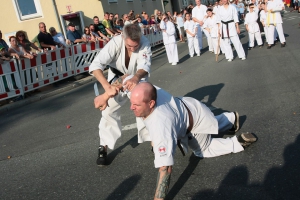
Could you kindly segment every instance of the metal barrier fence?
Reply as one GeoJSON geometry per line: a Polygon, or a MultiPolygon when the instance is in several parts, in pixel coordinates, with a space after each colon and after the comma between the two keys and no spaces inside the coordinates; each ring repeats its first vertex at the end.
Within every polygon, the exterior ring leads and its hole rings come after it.
{"type": "MultiPolygon", "coordinates": [[[[33,59],[25,59],[6,61],[2,64],[0,64],[0,101],[3,100],[8,99],[22,95],[23,97],[25,92],[29,92],[42,87],[67,78],[88,71],[89,67],[93,60],[100,51],[104,47],[105,43],[101,41],[77,44],[65,48],[61,48],[36,55],[33,59]]],[[[142,30],[144,34],[149,40],[152,48],[153,47],[162,43],[162,33],[157,24],[148,28],[142,30]]]]}

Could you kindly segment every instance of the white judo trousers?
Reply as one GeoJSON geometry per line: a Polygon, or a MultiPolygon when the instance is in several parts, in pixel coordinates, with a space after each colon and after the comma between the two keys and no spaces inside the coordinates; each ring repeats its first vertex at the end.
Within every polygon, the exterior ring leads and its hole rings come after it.
{"type": "Polygon", "coordinates": [[[207,40],[209,51],[213,51],[213,46],[210,34],[209,33],[206,29],[203,29],[203,31],[207,39],[207,40]]]}
{"type": "Polygon", "coordinates": [[[270,44],[274,44],[274,40],[276,40],[273,38],[277,38],[275,36],[275,28],[276,28],[280,42],[282,43],[286,42],[283,31],[282,23],[277,23],[276,26],[272,25],[267,26],[267,31],[268,43],[270,44]]]}
{"type": "Polygon", "coordinates": [[[168,43],[170,44],[165,44],[166,53],[167,53],[168,62],[171,63],[177,63],[179,61],[178,54],[177,44],[175,43],[168,43]]]}
{"type": "Polygon", "coordinates": [[[256,40],[258,45],[262,45],[262,39],[261,34],[260,32],[257,32],[253,33],[248,33],[249,35],[249,47],[254,47],[254,37],[255,39],[256,40]]]}
{"type": "Polygon", "coordinates": [[[199,44],[198,41],[198,37],[196,36],[194,37],[188,37],[188,41],[189,55],[192,57],[194,54],[194,50],[198,56],[199,53],[200,54],[199,44]]]}
{"type": "Polygon", "coordinates": [[[218,54],[220,53],[220,49],[224,54],[225,50],[223,48],[223,41],[220,37],[219,40],[221,41],[218,41],[218,37],[213,37],[212,36],[211,41],[213,48],[214,54],[218,54]]]}
{"type": "Polygon", "coordinates": [[[234,46],[239,58],[241,58],[245,57],[245,53],[242,45],[239,39],[238,35],[234,35],[236,36],[232,36],[229,38],[224,38],[222,42],[223,42],[223,47],[226,59],[233,59],[233,53],[232,48],[230,44],[230,40],[232,42],[234,46]]]}
{"type": "MultiPolygon", "coordinates": [[[[188,133],[193,137],[189,137],[188,145],[189,147],[197,157],[205,157],[203,158],[214,157],[232,153],[237,153],[243,151],[244,149],[238,141],[236,136],[229,138],[223,139],[225,138],[211,138],[211,134],[210,137],[209,143],[205,149],[201,151],[201,147],[199,145],[200,141],[202,141],[207,138],[207,135],[202,134],[198,134],[188,133]]],[[[233,112],[228,112],[224,113],[220,114],[222,115],[215,116],[218,122],[219,133],[221,133],[229,130],[233,125],[235,120],[235,116],[233,112]]]]}

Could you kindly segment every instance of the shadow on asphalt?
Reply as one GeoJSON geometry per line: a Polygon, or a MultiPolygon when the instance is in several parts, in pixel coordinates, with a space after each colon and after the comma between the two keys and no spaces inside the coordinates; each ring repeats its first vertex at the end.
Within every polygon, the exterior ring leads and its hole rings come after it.
{"type": "Polygon", "coordinates": [[[117,200],[121,200],[126,199],[126,197],[135,187],[138,183],[141,178],[141,175],[134,175],[126,179],[105,199],[108,200],[113,200],[111,199],[117,200]]]}
{"type": "Polygon", "coordinates": [[[273,167],[268,171],[262,184],[255,183],[249,184],[249,173],[247,167],[242,165],[242,166],[233,167],[228,173],[224,179],[219,186],[216,192],[213,190],[206,190],[200,191],[194,195],[191,199],[195,200],[202,199],[210,200],[225,199],[235,200],[236,199],[286,199],[293,200],[299,199],[300,186],[300,172],[299,174],[300,166],[300,136],[299,134],[294,143],[289,144],[285,149],[283,154],[284,156],[284,163],[282,167],[273,167]]]}
{"type": "Polygon", "coordinates": [[[137,136],[136,134],[134,137],[133,137],[125,143],[116,149],[114,150],[110,153],[108,153],[107,158],[107,164],[110,165],[116,157],[118,154],[122,153],[124,148],[129,145],[133,148],[137,147],[140,144],[136,141],[138,141],[137,136]]]}

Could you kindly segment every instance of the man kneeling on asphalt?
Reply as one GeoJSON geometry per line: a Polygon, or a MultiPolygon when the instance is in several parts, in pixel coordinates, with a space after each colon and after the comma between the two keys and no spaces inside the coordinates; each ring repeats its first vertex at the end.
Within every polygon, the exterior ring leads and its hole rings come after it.
{"type": "MultiPolygon", "coordinates": [[[[170,177],[174,163],[174,158],[176,147],[179,143],[180,148],[187,152],[188,146],[192,150],[195,156],[203,158],[214,157],[232,153],[237,153],[242,151],[248,146],[258,139],[251,133],[242,133],[239,137],[234,136],[230,138],[212,138],[211,135],[227,131],[238,131],[239,127],[239,116],[237,112],[225,112],[218,116],[214,116],[210,109],[196,99],[189,97],[174,97],[162,89],[155,86],[147,82],[140,82],[130,93],[131,109],[137,117],[142,119],[149,136],[148,141],[152,142],[155,158],[154,162],[155,168],[159,168],[154,199],[163,199],[166,197],[170,181],[170,177]]],[[[95,101],[95,108],[105,109],[107,102],[95,101]]],[[[106,94],[102,94],[104,100],[106,94]]],[[[125,78],[124,83],[127,83],[125,78]]]]}

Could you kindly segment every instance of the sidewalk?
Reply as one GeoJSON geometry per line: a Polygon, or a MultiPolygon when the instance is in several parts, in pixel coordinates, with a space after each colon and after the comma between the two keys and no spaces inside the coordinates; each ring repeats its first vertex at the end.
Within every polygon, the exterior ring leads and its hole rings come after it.
{"type": "MultiPolygon", "coordinates": [[[[81,74],[77,76],[68,78],[64,80],[58,82],[55,85],[51,84],[44,87],[39,88],[38,91],[40,92],[34,92],[28,93],[27,97],[21,100],[17,101],[14,102],[10,100],[6,100],[0,101],[0,113],[4,113],[8,111],[19,107],[24,106],[37,101],[56,95],[76,88],[96,80],[94,77],[85,73],[86,74],[81,74]]],[[[154,58],[159,52],[164,51],[164,47],[162,44],[152,48],[152,52],[154,58]]],[[[105,76],[107,75],[107,71],[108,70],[104,71],[105,76]]]]}

